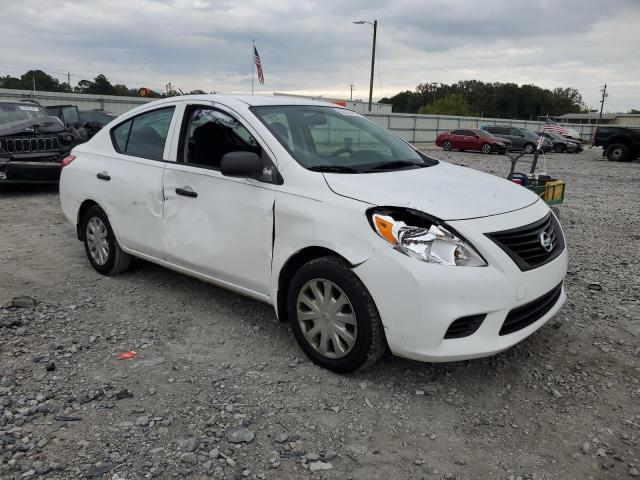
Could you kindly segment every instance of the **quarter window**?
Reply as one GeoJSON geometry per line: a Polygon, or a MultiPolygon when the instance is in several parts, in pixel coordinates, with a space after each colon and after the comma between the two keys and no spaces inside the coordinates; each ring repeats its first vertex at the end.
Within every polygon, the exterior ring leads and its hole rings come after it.
{"type": "Polygon", "coordinates": [[[116,127],[112,131],[112,136],[118,151],[130,155],[153,159],[162,160],[164,149],[171,121],[174,111],[174,107],[169,107],[156,110],[139,115],[128,121],[116,127]]]}

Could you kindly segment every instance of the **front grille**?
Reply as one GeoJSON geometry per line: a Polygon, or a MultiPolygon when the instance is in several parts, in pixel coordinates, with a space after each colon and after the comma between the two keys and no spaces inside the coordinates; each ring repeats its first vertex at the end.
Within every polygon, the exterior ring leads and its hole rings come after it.
{"type": "Polygon", "coordinates": [[[454,321],[450,326],[444,336],[445,339],[452,339],[466,337],[471,335],[476,332],[486,317],[486,314],[479,314],[460,318],[454,321]]]}
{"type": "Polygon", "coordinates": [[[492,240],[513,260],[522,271],[527,271],[541,266],[551,261],[561,254],[565,246],[564,238],[560,227],[554,215],[549,213],[546,217],[529,225],[505,231],[485,234],[492,240]]]}
{"type": "Polygon", "coordinates": [[[557,302],[560,297],[562,289],[562,283],[550,291],[537,299],[533,301],[510,311],[505,320],[500,330],[499,335],[508,335],[524,328],[534,323],[550,311],[557,302]]]}
{"type": "Polygon", "coordinates": [[[57,136],[43,136],[41,137],[28,137],[24,138],[16,137],[8,137],[0,139],[0,149],[10,154],[17,153],[32,153],[53,152],[59,150],[60,148],[59,140],[57,136]]]}

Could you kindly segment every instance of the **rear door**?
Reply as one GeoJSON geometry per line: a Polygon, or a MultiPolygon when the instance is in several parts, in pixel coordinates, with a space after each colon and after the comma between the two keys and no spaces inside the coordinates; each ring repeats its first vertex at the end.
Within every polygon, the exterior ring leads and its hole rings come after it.
{"type": "Polygon", "coordinates": [[[168,141],[169,133],[173,129],[175,105],[169,105],[145,112],[127,120],[113,128],[110,133],[114,151],[110,157],[94,155],[94,162],[92,166],[91,179],[105,204],[103,208],[107,211],[119,241],[127,249],[157,258],[162,258],[162,219],[164,201],[162,187],[163,172],[170,146],[168,141]]]}
{"type": "Polygon", "coordinates": [[[273,212],[276,192],[269,178],[264,181],[246,178],[224,177],[220,171],[220,161],[224,154],[234,151],[252,151],[262,156],[267,171],[269,171],[270,159],[250,125],[239,120],[238,116],[216,103],[215,107],[211,104],[192,104],[186,106],[182,122],[176,162],[167,163],[164,176],[164,195],[165,201],[162,238],[166,261],[263,295],[268,295],[270,290],[272,247],[274,227],[273,212]]]}

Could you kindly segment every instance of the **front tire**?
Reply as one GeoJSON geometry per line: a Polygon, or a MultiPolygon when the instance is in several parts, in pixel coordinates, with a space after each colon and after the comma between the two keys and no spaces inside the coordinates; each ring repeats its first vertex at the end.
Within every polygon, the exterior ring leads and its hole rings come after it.
{"type": "Polygon", "coordinates": [[[133,260],[132,256],[122,251],[116,239],[107,216],[100,206],[94,205],[87,211],[82,223],[82,229],[84,236],[84,245],[87,256],[91,264],[95,270],[104,275],[113,275],[123,273],[130,267],[133,260]]]}
{"type": "Polygon", "coordinates": [[[606,150],[605,154],[609,161],[613,161],[626,162],[631,160],[630,150],[628,146],[622,143],[616,143],[608,146],[606,150]]]}
{"type": "Polygon", "coordinates": [[[386,345],[383,329],[379,314],[372,298],[365,286],[346,262],[336,257],[327,256],[313,260],[302,266],[294,276],[289,287],[287,305],[293,333],[301,348],[312,361],[320,366],[339,373],[347,373],[373,365],[385,353],[386,345]]]}
{"type": "Polygon", "coordinates": [[[566,149],[565,145],[561,144],[556,144],[553,149],[555,153],[564,153],[566,149]]]}
{"type": "Polygon", "coordinates": [[[527,143],[524,145],[524,149],[525,153],[530,154],[532,154],[535,150],[536,146],[532,143],[527,143]]]}
{"type": "Polygon", "coordinates": [[[492,148],[490,144],[486,143],[485,143],[481,145],[481,150],[483,154],[491,154],[492,152],[492,148]]]}

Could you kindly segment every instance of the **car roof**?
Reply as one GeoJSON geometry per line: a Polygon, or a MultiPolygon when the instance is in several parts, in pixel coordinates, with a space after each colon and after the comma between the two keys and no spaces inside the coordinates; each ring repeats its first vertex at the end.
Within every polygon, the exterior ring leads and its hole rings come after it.
{"type": "Polygon", "coordinates": [[[159,104],[180,101],[210,101],[232,106],[234,104],[243,103],[250,106],[281,106],[285,105],[300,106],[329,106],[341,108],[340,106],[334,103],[307,99],[297,97],[277,96],[255,95],[210,94],[204,94],[200,95],[186,95],[174,97],[169,97],[151,102],[145,105],[161,105],[159,104]]]}

